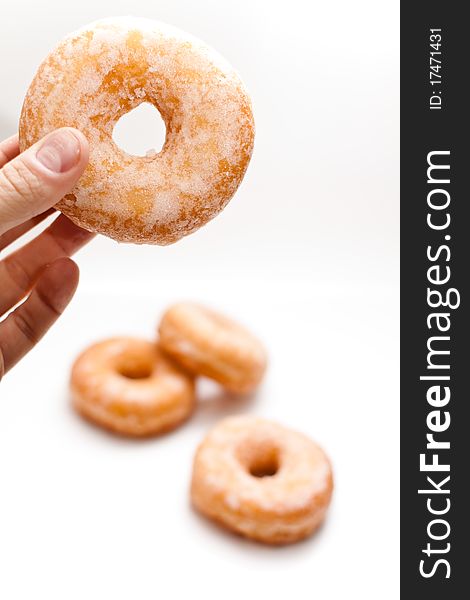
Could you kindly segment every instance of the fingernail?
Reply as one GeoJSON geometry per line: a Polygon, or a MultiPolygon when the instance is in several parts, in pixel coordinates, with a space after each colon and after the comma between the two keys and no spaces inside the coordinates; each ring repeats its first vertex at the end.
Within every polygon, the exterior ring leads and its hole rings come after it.
{"type": "Polygon", "coordinates": [[[68,171],[78,164],[80,158],[81,146],[79,140],[69,130],[63,130],[55,133],[49,136],[44,142],[38,151],[36,155],[37,160],[46,168],[56,173],[63,173],[68,171]]]}

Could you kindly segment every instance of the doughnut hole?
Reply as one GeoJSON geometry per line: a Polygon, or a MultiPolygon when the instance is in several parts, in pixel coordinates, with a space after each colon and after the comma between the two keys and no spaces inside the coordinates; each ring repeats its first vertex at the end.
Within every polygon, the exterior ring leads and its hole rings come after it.
{"type": "Polygon", "coordinates": [[[239,460],[250,476],[257,478],[274,477],[281,468],[281,462],[280,451],[277,445],[271,440],[248,440],[239,448],[238,455],[239,460]]]}
{"type": "Polygon", "coordinates": [[[122,116],[115,125],[112,136],[114,141],[120,149],[130,155],[144,157],[144,156],[151,157],[159,153],[162,149],[164,145],[166,137],[166,129],[165,124],[158,109],[152,104],[148,102],[143,102],[135,108],[122,116]]]}
{"type": "Polygon", "coordinates": [[[116,370],[122,377],[133,380],[146,379],[152,375],[154,366],[151,356],[140,355],[142,356],[126,355],[128,356],[121,356],[118,362],[116,370]]]}

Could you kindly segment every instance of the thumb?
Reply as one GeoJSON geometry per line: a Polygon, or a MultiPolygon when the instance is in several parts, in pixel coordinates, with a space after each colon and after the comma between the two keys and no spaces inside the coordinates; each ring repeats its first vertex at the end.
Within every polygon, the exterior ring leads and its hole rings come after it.
{"type": "Polygon", "coordinates": [[[61,198],[71,190],[83,172],[88,161],[88,142],[80,131],[70,128],[63,128],[53,132],[29,148],[17,157],[6,164],[0,171],[0,234],[55,205],[61,198]]]}

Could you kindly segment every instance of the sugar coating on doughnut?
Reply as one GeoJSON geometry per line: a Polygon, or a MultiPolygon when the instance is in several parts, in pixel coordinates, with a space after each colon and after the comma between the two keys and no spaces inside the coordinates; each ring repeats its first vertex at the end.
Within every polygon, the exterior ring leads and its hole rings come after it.
{"type": "Polygon", "coordinates": [[[77,127],[86,135],[90,144],[90,162],[78,185],[58,205],[59,209],[84,228],[105,234],[119,241],[166,244],[171,243],[196,230],[223,209],[235,192],[243,177],[252,153],[254,134],[254,125],[250,100],[237,73],[221,56],[197,39],[173,27],[151,20],[133,17],[118,17],[95,22],[66,37],[42,63],[27,93],[20,120],[20,146],[23,150],[54,129],[63,126],[77,127]],[[143,102],[149,102],[159,110],[167,128],[165,144],[160,152],[139,157],[126,154],[112,140],[113,127],[120,118],[143,102]]]}
{"type": "Polygon", "coordinates": [[[230,390],[237,393],[246,393],[252,391],[260,384],[267,366],[267,357],[265,349],[259,340],[244,327],[225,316],[209,308],[193,302],[181,302],[171,306],[164,314],[159,325],[159,344],[172,358],[194,374],[212,378],[230,390]]]}
{"type": "Polygon", "coordinates": [[[331,499],[333,484],[331,465],[323,450],[307,437],[273,422],[249,416],[237,416],[223,420],[210,431],[197,450],[194,461],[191,488],[191,496],[194,506],[205,515],[237,533],[266,543],[279,544],[295,542],[312,534],[323,521],[331,499]]]}
{"type": "Polygon", "coordinates": [[[85,350],[76,360],[72,369],[70,383],[73,405],[80,414],[100,426],[122,434],[133,436],[145,436],[158,434],[174,428],[187,419],[193,410],[195,398],[193,378],[164,356],[152,342],[135,338],[122,337],[108,339],[94,344],[85,350]]]}

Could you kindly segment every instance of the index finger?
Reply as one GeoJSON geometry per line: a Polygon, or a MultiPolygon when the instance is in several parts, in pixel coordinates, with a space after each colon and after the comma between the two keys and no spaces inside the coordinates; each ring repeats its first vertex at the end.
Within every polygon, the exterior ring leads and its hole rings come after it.
{"type": "Polygon", "coordinates": [[[19,154],[19,146],[18,135],[16,134],[1,142],[0,143],[0,169],[8,162],[14,158],[19,154]]]}

